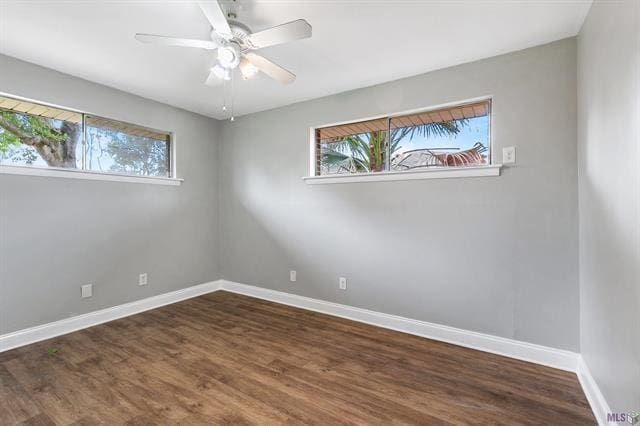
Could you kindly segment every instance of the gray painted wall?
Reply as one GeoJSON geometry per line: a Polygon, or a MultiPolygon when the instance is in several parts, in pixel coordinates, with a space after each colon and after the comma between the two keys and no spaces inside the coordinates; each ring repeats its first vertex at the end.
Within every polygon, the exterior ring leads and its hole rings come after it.
{"type": "Polygon", "coordinates": [[[640,399],[640,201],[640,12],[637,0],[618,2],[596,1],[577,41],[569,39],[519,52],[239,118],[233,123],[223,123],[0,55],[0,91],[176,132],[178,176],[186,179],[181,187],[21,176],[0,175],[0,334],[221,278],[453,326],[581,352],[614,411],[635,410],[640,399]],[[504,169],[501,177],[307,186],[300,178],[308,174],[309,127],[490,95],[493,95],[494,161],[504,146],[517,146],[518,165],[504,169]],[[94,283],[94,298],[81,301],[78,288],[85,283],[94,283]],[[150,283],[146,288],[135,285],[139,272],[148,272],[150,283]],[[348,277],[348,292],[337,290],[337,276],[348,277]],[[298,270],[298,283],[288,283],[288,270],[298,270]],[[576,67],[578,71],[578,102],[576,106],[576,67]],[[578,171],[580,224],[578,228],[578,171]]]}
{"type": "Polygon", "coordinates": [[[218,152],[216,141],[217,124],[214,120],[0,55],[0,91],[73,108],[154,128],[174,131],[177,148],[177,172],[184,182],[180,187],[157,185],[9,175],[0,175],[0,334],[218,279],[217,182],[216,164],[218,152]],[[80,300],[80,284],[94,283],[94,298],[80,300]],[[138,287],[137,279],[140,272],[149,273],[149,286],[138,287]]]}
{"type": "Polygon", "coordinates": [[[595,1],[578,38],[579,114],[578,148],[579,152],[580,244],[579,248],[581,321],[581,352],[612,410],[626,412],[640,409],[640,2],[633,0],[619,2],[595,1]]]}
{"type": "Polygon", "coordinates": [[[527,50],[239,118],[222,126],[221,142],[221,253],[222,277],[226,279],[486,333],[571,350],[579,350],[578,262],[577,253],[576,53],[575,38],[527,50]],[[388,182],[375,182],[309,186],[300,179],[309,173],[309,127],[446,103],[493,94],[494,153],[501,153],[502,146],[517,146],[518,165],[504,170],[502,177],[388,182]],[[338,291],[338,276],[348,277],[348,291],[338,291]],[[288,283],[288,270],[298,270],[298,282],[288,283]]]}

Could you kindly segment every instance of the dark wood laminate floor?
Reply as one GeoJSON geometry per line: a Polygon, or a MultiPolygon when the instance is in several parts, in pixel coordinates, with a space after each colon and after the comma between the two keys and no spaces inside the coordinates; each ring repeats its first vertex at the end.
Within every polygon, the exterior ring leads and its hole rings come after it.
{"type": "Polygon", "coordinates": [[[230,293],[217,292],[0,354],[0,424],[312,424],[336,424],[596,424],[574,374],[494,355],[230,293]]]}

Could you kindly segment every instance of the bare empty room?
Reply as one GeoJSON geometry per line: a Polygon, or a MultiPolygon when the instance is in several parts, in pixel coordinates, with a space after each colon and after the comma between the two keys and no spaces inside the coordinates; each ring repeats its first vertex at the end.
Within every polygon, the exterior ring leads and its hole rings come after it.
{"type": "Polygon", "coordinates": [[[207,425],[211,424],[426,425],[640,425],[640,0],[0,0],[0,425],[207,425]]]}

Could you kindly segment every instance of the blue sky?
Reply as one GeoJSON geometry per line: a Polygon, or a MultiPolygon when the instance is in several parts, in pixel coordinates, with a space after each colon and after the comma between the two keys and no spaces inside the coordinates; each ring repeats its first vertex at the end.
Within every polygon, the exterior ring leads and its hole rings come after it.
{"type": "Polygon", "coordinates": [[[412,140],[403,140],[398,144],[402,147],[397,151],[402,152],[410,150],[426,148],[457,148],[464,150],[471,148],[477,141],[488,147],[489,135],[489,116],[472,118],[468,120],[468,125],[463,127],[457,135],[449,137],[433,136],[426,138],[417,134],[412,140]]]}

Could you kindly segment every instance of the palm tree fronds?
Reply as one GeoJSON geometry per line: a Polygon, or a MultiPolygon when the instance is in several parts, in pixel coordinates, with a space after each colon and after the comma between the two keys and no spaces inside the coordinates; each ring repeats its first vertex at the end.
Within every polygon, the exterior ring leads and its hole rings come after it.
{"type": "Polygon", "coordinates": [[[323,146],[321,154],[321,163],[327,167],[353,173],[358,172],[380,171],[384,170],[387,157],[391,158],[400,148],[399,142],[403,140],[409,141],[418,135],[426,138],[447,136],[454,137],[469,123],[467,119],[447,121],[430,123],[415,126],[394,128],[389,131],[376,131],[337,138],[323,146]]]}

